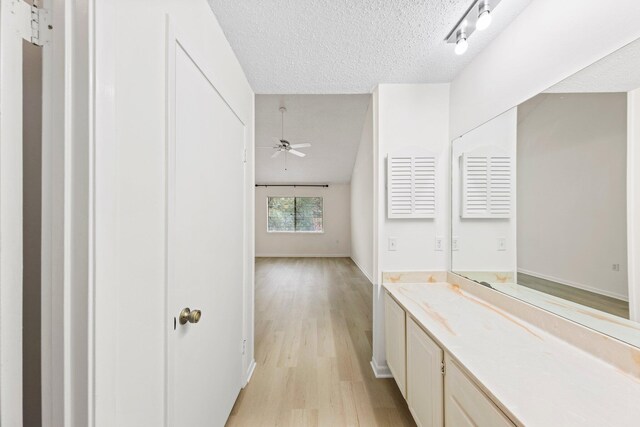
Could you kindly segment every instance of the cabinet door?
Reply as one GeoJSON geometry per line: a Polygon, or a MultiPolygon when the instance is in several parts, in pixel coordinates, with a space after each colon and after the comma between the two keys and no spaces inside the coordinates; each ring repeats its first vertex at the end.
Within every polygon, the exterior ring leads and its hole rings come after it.
{"type": "Polygon", "coordinates": [[[406,333],[405,312],[401,306],[397,304],[389,294],[385,292],[385,339],[387,363],[394,377],[403,396],[406,398],[406,333]]]}
{"type": "Polygon", "coordinates": [[[448,426],[465,427],[493,427],[514,426],[510,421],[494,404],[460,369],[447,355],[445,359],[446,368],[445,383],[445,423],[448,426]]]}
{"type": "Polygon", "coordinates": [[[407,319],[407,399],[409,408],[418,426],[423,427],[443,427],[444,416],[443,405],[444,394],[443,396],[444,381],[442,373],[443,351],[416,323],[413,319],[407,319]]]}

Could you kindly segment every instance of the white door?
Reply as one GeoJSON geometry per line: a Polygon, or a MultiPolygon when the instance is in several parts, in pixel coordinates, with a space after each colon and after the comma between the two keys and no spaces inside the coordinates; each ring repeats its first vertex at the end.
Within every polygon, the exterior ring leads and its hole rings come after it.
{"type": "Polygon", "coordinates": [[[443,351],[418,325],[413,319],[407,319],[407,399],[410,410],[419,427],[440,427],[444,425],[444,412],[443,395],[444,381],[442,373],[443,351]]]}
{"type": "Polygon", "coordinates": [[[245,127],[211,82],[205,68],[170,30],[168,56],[169,121],[168,164],[168,314],[170,325],[168,340],[168,407],[170,424],[174,426],[224,426],[241,387],[242,337],[242,321],[244,182],[244,147],[245,127]],[[180,321],[180,313],[186,308],[201,311],[201,318],[193,317],[183,325],[180,321]]]}
{"type": "Polygon", "coordinates": [[[22,425],[22,266],[23,241],[22,230],[22,198],[23,184],[22,171],[23,119],[22,115],[23,93],[23,66],[22,59],[23,37],[30,37],[30,6],[21,0],[1,0],[0,5],[0,425],[5,426],[22,425]]]}
{"type": "Polygon", "coordinates": [[[385,291],[385,340],[387,364],[402,394],[406,399],[406,315],[404,309],[385,291]]]}

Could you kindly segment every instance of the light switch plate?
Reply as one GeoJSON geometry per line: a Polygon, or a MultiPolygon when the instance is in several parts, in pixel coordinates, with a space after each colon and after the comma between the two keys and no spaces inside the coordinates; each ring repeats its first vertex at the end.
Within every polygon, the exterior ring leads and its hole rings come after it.
{"type": "Polygon", "coordinates": [[[436,237],[435,240],[435,251],[443,251],[443,238],[441,237],[436,237]]]}
{"type": "Polygon", "coordinates": [[[454,251],[458,251],[459,247],[459,241],[458,237],[452,237],[451,246],[451,250],[454,251]]]}
{"type": "Polygon", "coordinates": [[[388,250],[391,251],[396,251],[397,249],[397,239],[395,238],[389,238],[388,241],[388,250]]]}
{"type": "Polygon", "coordinates": [[[501,237],[497,239],[497,250],[500,251],[506,251],[506,238],[502,237],[501,237]]]}

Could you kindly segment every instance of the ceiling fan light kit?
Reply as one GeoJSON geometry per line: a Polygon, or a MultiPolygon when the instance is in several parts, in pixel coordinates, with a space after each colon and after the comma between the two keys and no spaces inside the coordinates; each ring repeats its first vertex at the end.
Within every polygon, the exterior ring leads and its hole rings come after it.
{"type": "Polygon", "coordinates": [[[311,143],[306,143],[292,144],[284,138],[284,113],[287,111],[285,107],[280,107],[279,110],[282,116],[281,123],[281,138],[274,137],[273,140],[276,145],[272,147],[257,147],[260,148],[265,148],[274,149],[275,151],[271,156],[271,158],[275,158],[279,156],[283,152],[285,153],[284,160],[284,169],[286,172],[287,168],[286,162],[287,154],[291,154],[301,158],[303,158],[307,155],[297,149],[311,147],[311,143]]]}

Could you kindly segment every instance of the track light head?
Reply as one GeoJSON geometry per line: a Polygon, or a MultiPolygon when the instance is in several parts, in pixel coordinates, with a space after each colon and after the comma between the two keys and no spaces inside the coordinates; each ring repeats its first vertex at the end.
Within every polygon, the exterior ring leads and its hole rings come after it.
{"type": "Polygon", "coordinates": [[[492,21],[491,9],[489,0],[481,0],[479,4],[478,11],[478,18],[476,24],[476,28],[481,31],[489,27],[492,21]]]}
{"type": "Polygon", "coordinates": [[[463,28],[461,28],[457,30],[456,41],[455,52],[457,55],[461,55],[465,53],[467,51],[468,47],[467,37],[466,33],[463,28]]]}

